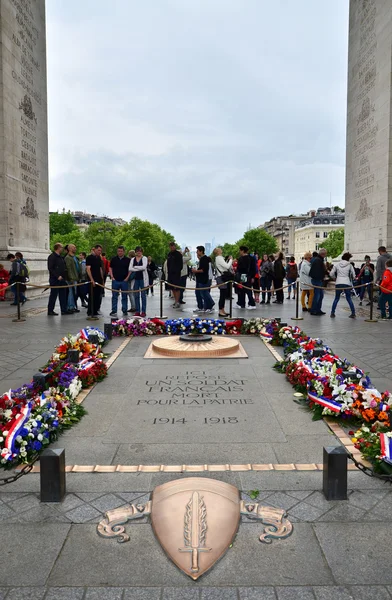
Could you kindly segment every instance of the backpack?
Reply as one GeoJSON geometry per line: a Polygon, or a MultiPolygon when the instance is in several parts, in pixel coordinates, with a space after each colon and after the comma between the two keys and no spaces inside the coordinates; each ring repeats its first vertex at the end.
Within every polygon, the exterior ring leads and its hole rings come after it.
{"type": "Polygon", "coordinates": [[[26,264],[22,261],[18,261],[19,267],[19,268],[17,272],[17,276],[20,280],[20,281],[24,283],[25,281],[29,279],[29,270],[26,264]]]}
{"type": "Polygon", "coordinates": [[[287,279],[296,280],[298,276],[298,272],[297,265],[295,264],[289,264],[287,270],[287,279]]]}

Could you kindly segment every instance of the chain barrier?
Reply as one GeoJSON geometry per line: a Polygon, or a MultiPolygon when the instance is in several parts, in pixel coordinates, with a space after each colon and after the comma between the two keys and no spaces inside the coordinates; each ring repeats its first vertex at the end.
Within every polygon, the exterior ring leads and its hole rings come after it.
{"type": "Polygon", "coordinates": [[[0,478],[0,487],[14,482],[21,478],[22,476],[26,475],[31,472],[35,464],[39,458],[39,457],[38,453],[32,460],[29,464],[27,464],[19,471],[15,474],[11,476],[9,476],[5,478],[0,478]]]}
{"type": "Polygon", "coordinates": [[[352,453],[347,452],[348,457],[361,472],[370,477],[382,480],[386,483],[388,482],[392,484],[392,474],[381,474],[374,471],[373,467],[369,467],[360,462],[354,457],[352,453]]]}

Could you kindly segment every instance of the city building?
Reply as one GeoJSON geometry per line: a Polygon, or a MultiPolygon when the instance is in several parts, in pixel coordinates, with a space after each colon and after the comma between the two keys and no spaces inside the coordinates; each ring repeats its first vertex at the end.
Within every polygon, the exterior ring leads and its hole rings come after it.
{"type": "Polygon", "coordinates": [[[105,216],[101,216],[84,212],[85,211],[71,211],[72,216],[74,217],[75,223],[78,228],[82,230],[86,230],[92,223],[101,222],[106,222],[112,224],[116,226],[121,226],[127,223],[121,218],[112,218],[105,216]]]}
{"type": "Polygon", "coordinates": [[[208,256],[210,256],[212,251],[212,246],[211,242],[206,242],[205,245],[205,254],[208,256]]]}
{"type": "Polygon", "coordinates": [[[301,259],[305,252],[311,252],[316,251],[323,247],[323,243],[328,237],[329,233],[338,229],[344,228],[345,220],[345,212],[335,212],[329,208],[327,209],[318,209],[316,212],[312,210],[309,217],[303,220],[295,227],[294,242],[294,255],[297,261],[301,259]]]}
{"type": "Polygon", "coordinates": [[[288,256],[294,253],[294,247],[295,227],[301,223],[309,214],[305,215],[300,215],[278,216],[273,218],[258,227],[264,229],[268,234],[275,238],[279,250],[288,256]]]}

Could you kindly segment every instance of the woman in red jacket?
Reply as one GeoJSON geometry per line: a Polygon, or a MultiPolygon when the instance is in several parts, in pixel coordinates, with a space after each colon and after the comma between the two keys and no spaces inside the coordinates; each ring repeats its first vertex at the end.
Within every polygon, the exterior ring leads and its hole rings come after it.
{"type": "Polygon", "coordinates": [[[4,267],[4,265],[0,264],[0,301],[5,301],[5,289],[7,288],[8,284],[9,277],[9,273],[4,267]]]}
{"type": "Polygon", "coordinates": [[[381,313],[381,317],[380,320],[387,320],[386,313],[386,303],[388,303],[389,315],[388,319],[392,319],[392,260],[388,260],[385,264],[386,269],[385,269],[380,285],[379,305],[381,313]]]}

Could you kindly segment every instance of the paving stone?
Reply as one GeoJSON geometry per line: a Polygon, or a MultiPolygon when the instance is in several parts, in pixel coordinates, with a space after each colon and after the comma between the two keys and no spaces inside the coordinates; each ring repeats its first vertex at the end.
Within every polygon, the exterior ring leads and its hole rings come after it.
{"type": "Polygon", "coordinates": [[[276,596],[275,591],[273,587],[255,587],[251,588],[239,588],[238,593],[239,591],[239,596],[240,600],[276,600],[276,596]]]}
{"type": "Polygon", "coordinates": [[[24,588],[14,588],[10,590],[6,600],[42,600],[44,597],[47,589],[43,587],[39,588],[35,588],[28,587],[24,588]]]}
{"type": "Polygon", "coordinates": [[[325,511],[323,509],[317,508],[306,503],[307,502],[302,502],[289,510],[288,514],[290,519],[293,516],[301,521],[306,522],[312,522],[316,521],[319,517],[323,515],[325,511]]]}
{"type": "Polygon", "coordinates": [[[37,496],[32,494],[23,497],[16,500],[10,504],[12,508],[16,513],[20,513],[37,507],[41,504],[37,496]]]}
{"type": "Polygon", "coordinates": [[[278,600],[315,600],[315,597],[313,593],[312,588],[308,587],[292,586],[286,587],[277,587],[276,590],[278,600]]]}
{"type": "Polygon", "coordinates": [[[316,595],[316,600],[354,600],[354,596],[349,592],[348,588],[335,586],[337,587],[314,587],[315,597],[316,595]]]}
{"type": "Polygon", "coordinates": [[[183,588],[164,588],[162,598],[162,600],[199,600],[200,593],[199,589],[192,589],[181,587],[183,588]]]}
{"type": "Polygon", "coordinates": [[[66,495],[63,501],[59,503],[50,503],[50,506],[54,506],[60,513],[65,513],[83,504],[83,500],[78,497],[77,495],[73,494],[66,494],[66,495]]]}
{"type": "Polygon", "coordinates": [[[327,512],[318,519],[320,521],[324,521],[328,522],[335,521],[341,521],[345,522],[350,521],[359,521],[365,515],[365,511],[360,509],[355,506],[349,504],[345,501],[341,501],[338,505],[332,507],[330,511],[327,512]]]}
{"type": "Polygon", "coordinates": [[[63,588],[59,587],[57,588],[49,588],[45,600],[82,600],[84,593],[84,588],[63,588]]]}
{"type": "Polygon", "coordinates": [[[299,500],[303,500],[308,497],[311,493],[310,491],[299,491],[291,490],[286,492],[288,495],[298,499],[299,500]]]}
{"type": "Polygon", "coordinates": [[[0,579],[2,585],[15,586],[15,574],[16,572],[19,586],[44,586],[48,577],[55,563],[69,531],[71,525],[42,523],[38,526],[34,524],[25,523],[23,524],[2,524],[0,531],[0,547],[7,550],[7,559],[0,562],[0,579]],[[20,567],[23,562],[23,568],[20,567]]]}
{"type": "Polygon", "coordinates": [[[319,541],[322,550],[337,584],[342,585],[392,585],[392,575],[389,569],[380,568],[385,562],[385,549],[390,547],[390,527],[386,527],[384,522],[378,523],[343,523],[324,523],[318,522],[313,525],[313,529],[319,541]]]}
{"type": "Polygon", "coordinates": [[[266,498],[266,504],[274,507],[283,509],[287,511],[292,507],[298,504],[298,500],[292,497],[291,497],[284,493],[280,492],[275,493],[270,495],[266,498]]]}
{"type": "Polygon", "coordinates": [[[76,495],[83,500],[83,501],[88,503],[97,498],[101,497],[105,493],[103,492],[77,492],[76,495]]]}
{"type": "Polygon", "coordinates": [[[47,520],[54,519],[60,515],[55,508],[44,504],[37,507],[22,513],[20,516],[24,521],[33,523],[34,522],[42,522],[47,520]]]}
{"type": "Polygon", "coordinates": [[[319,491],[317,491],[312,494],[306,498],[306,503],[323,510],[323,512],[329,510],[338,503],[335,501],[328,501],[325,497],[323,493],[319,491]]]}
{"type": "Polygon", "coordinates": [[[161,588],[141,588],[136,587],[134,588],[125,589],[124,592],[123,600],[160,600],[161,594],[161,588]]]}
{"type": "Polygon", "coordinates": [[[370,492],[355,491],[349,495],[348,502],[354,506],[364,510],[368,510],[374,507],[380,500],[380,498],[370,492]]]}
{"type": "Polygon", "coordinates": [[[86,590],[86,594],[84,600],[122,600],[123,588],[104,588],[106,587],[98,588],[91,588],[91,587],[86,590]]]}
{"type": "Polygon", "coordinates": [[[65,516],[73,523],[86,523],[94,519],[102,518],[102,514],[94,508],[87,504],[81,506],[66,513],[65,516]]]}
{"type": "Polygon", "coordinates": [[[121,497],[125,502],[129,503],[133,503],[140,498],[146,494],[145,490],[144,492],[119,492],[118,491],[117,496],[121,497]]]}
{"type": "Polygon", "coordinates": [[[355,600],[390,600],[390,595],[387,589],[383,586],[351,586],[350,590],[355,600]]]}
{"type": "Polygon", "coordinates": [[[8,520],[8,519],[16,516],[16,513],[10,508],[6,505],[1,503],[0,508],[0,521],[4,521],[8,520]]]}
{"type": "Polygon", "coordinates": [[[200,600],[238,600],[237,589],[229,588],[202,588],[201,593],[200,600]]]}
{"type": "Polygon", "coordinates": [[[91,505],[102,513],[103,513],[109,510],[117,508],[124,505],[124,499],[120,498],[113,494],[107,494],[99,498],[90,502],[90,506],[91,505]]]}

